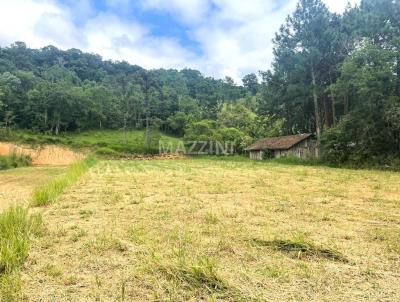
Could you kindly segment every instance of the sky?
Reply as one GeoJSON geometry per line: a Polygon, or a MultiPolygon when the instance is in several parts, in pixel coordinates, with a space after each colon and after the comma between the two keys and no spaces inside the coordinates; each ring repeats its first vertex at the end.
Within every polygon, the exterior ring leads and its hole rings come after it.
{"type": "MultiPolygon", "coordinates": [[[[155,68],[191,68],[200,70],[204,75],[219,78],[229,76],[238,82],[246,74],[268,69],[273,59],[272,42],[274,35],[286,18],[295,8],[297,0],[79,0],[0,0],[0,46],[5,47],[16,41],[25,41],[30,48],[37,48],[52,45],[62,49],[77,48],[87,52],[99,54],[105,59],[122,60],[150,69],[155,68]]],[[[360,0],[323,0],[332,11],[342,13],[348,3],[355,4],[360,0]]]]}

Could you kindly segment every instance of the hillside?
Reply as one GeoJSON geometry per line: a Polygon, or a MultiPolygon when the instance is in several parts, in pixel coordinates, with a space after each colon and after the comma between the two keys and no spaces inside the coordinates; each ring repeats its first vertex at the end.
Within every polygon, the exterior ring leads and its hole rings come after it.
{"type": "Polygon", "coordinates": [[[24,131],[15,131],[10,135],[6,135],[0,136],[0,140],[30,145],[36,147],[43,145],[59,145],[78,150],[86,150],[101,156],[109,156],[118,157],[131,156],[136,154],[155,153],[159,153],[159,140],[166,143],[178,144],[179,138],[156,131],[151,133],[149,145],[146,145],[145,134],[145,130],[134,130],[125,132],[114,130],[96,130],[94,131],[86,131],[78,133],[65,133],[57,136],[51,135],[40,134],[24,131]]]}

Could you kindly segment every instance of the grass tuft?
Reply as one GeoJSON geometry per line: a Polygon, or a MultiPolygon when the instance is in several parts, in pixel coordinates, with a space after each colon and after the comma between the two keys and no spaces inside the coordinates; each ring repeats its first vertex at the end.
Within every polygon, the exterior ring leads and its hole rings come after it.
{"type": "Polygon", "coordinates": [[[229,287],[223,279],[219,276],[215,262],[211,259],[207,257],[200,257],[195,261],[187,261],[185,257],[178,259],[181,261],[165,264],[158,262],[156,266],[158,272],[162,274],[165,279],[169,281],[172,288],[184,289],[186,293],[190,292],[194,293],[198,296],[213,295],[218,294],[219,297],[227,297],[233,294],[235,291],[229,287]]]}
{"type": "Polygon", "coordinates": [[[293,257],[300,259],[311,259],[320,258],[337,261],[344,262],[348,262],[347,258],[343,256],[340,252],[333,249],[318,246],[310,241],[306,240],[301,236],[297,236],[291,239],[276,239],[269,241],[257,239],[252,239],[251,243],[256,246],[270,247],[274,249],[288,254],[293,257]]]}
{"type": "Polygon", "coordinates": [[[0,215],[0,273],[10,273],[20,265],[24,261],[28,254],[29,246],[29,239],[31,235],[38,235],[42,230],[42,219],[40,215],[29,215],[27,209],[17,206],[9,209],[0,215]]]}
{"type": "Polygon", "coordinates": [[[66,188],[70,186],[78,180],[81,175],[82,175],[91,167],[96,163],[96,159],[92,157],[89,157],[84,160],[76,162],[69,167],[66,174],[36,189],[33,193],[31,204],[33,206],[44,206],[55,202],[58,197],[63,193],[66,188]]]}
{"type": "Polygon", "coordinates": [[[43,230],[42,222],[42,218],[39,214],[29,215],[27,209],[18,206],[9,208],[8,210],[0,214],[0,297],[2,297],[1,301],[15,301],[19,299],[21,286],[20,280],[19,269],[25,259],[27,258],[30,245],[30,240],[31,236],[40,234],[43,230]]]}

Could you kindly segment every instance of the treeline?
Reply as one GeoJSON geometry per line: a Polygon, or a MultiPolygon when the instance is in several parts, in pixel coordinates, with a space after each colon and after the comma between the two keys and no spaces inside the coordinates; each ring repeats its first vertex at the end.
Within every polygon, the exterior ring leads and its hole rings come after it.
{"type": "Polygon", "coordinates": [[[30,49],[22,42],[17,42],[8,47],[0,48],[0,121],[5,128],[16,127],[57,134],[61,132],[103,128],[114,129],[126,127],[133,128],[145,127],[147,123],[155,124],[163,130],[183,134],[182,120],[191,119],[197,120],[206,119],[216,119],[223,101],[231,101],[245,97],[248,89],[234,84],[232,79],[220,80],[202,76],[199,71],[187,69],[181,71],[171,70],[146,70],[138,66],[122,62],[105,61],[98,55],[84,53],[76,49],[64,51],[51,46],[40,49],[30,49]]]}
{"type": "Polygon", "coordinates": [[[314,133],[321,147],[322,158],[335,164],[348,163],[373,162],[381,164],[392,164],[400,159],[400,0],[362,0],[360,6],[350,7],[341,15],[330,12],[321,0],[300,0],[295,11],[281,27],[274,40],[274,62],[271,70],[245,76],[241,87],[228,78],[221,80],[205,77],[197,70],[148,70],[123,62],[105,61],[98,55],[84,53],[76,49],[63,51],[51,46],[40,49],[29,49],[22,41],[0,49],[0,123],[4,129],[19,128],[54,134],[91,129],[127,129],[154,128],[192,140],[235,140],[237,151],[258,138],[285,134],[314,133]]]}
{"type": "Polygon", "coordinates": [[[295,11],[281,27],[274,40],[275,45],[274,52],[275,58],[272,71],[263,73],[263,87],[260,98],[260,115],[272,114],[285,120],[285,133],[312,132],[322,144],[323,155],[326,160],[337,163],[350,162],[356,163],[370,161],[381,163],[400,162],[400,0],[362,0],[360,6],[347,9],[343,15],[331,13],[321,0],[300,0],[295,11]]]}

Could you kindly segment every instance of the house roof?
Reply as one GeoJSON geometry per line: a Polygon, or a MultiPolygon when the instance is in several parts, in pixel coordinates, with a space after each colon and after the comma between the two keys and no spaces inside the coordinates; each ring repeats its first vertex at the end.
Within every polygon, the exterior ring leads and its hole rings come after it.
{"type": "Polygon", "coordinates": [[[262,139],[249,146],[244,150],[248,151],[271,150],[285,150],[289,149],[295,145],[310,137],[312,135],[310,134],[300,134],[298,135],[285,136],[279,137],[275,137],[262,139]]]}

